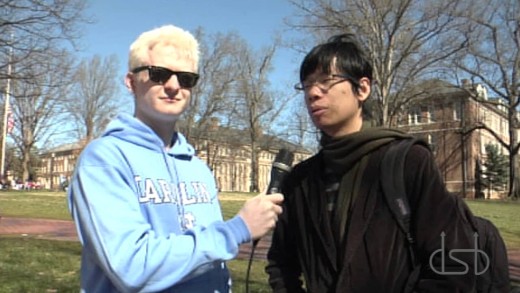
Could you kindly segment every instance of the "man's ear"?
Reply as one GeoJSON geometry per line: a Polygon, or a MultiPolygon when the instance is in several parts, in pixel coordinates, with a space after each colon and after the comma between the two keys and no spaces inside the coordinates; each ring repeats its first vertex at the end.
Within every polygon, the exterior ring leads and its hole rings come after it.
{"type": "Polygon", "coordinates": [[[364,102],[370,95],[371,91],[371,83],[369,79],[365,77],[364,77],[359,80],[359,87],[357,97],[360,102],[364,102]]]}
{"type": "Polygon", "coordinates": [[[125,84],[128,90],[132,93],[134,93],[134,74],[130,72],[128,72],[125,77],[125,84]]]}

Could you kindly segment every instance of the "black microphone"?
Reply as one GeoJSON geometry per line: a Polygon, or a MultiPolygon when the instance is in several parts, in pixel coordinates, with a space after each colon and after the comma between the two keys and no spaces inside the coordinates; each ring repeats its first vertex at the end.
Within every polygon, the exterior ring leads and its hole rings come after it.
{"type": "Polygon", "coordinates": [[[271,174],[271,178],[269,186],[268,186],[266,194],[278,193],[279,192],[284,179],[287,174],[291,171],[294,154],[286,149],[281,149],[276,156],[274,161],[272,165],[271,174]]]}
{"type": "MultiPolygon", "coordinates": [[[[284,179],[289,172],[291,171],[294,154],[286,149],[280,149],[272,165],[271,174],[271,179],[269,185],[267,189],[266,194],[279,193],[284,179]]],[[[250,256],[246,274],[246,293],[249,293],[249,280],[250,270],[254,254],[255,249],[258,244],[260,239],[255,239],[253,243],[250,256]]]]}
{"type": "MultiPolygon", "coordinates": [[[[280,149],[276,156],[271,169],[271,179],[268,187],[266,193],[267,194],[279,193],[284,179],[287,174],[291,171],[294,154],[286,149],[280,149]]],[[[253,240],[253,251],[259,241],[259,239],[253,240]]]]}

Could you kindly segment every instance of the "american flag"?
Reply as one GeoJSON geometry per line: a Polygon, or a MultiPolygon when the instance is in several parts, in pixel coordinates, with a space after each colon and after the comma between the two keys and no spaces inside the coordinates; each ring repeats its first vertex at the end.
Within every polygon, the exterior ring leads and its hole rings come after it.
{"type": "Polygon", "coordinates": [[[12,131],[14,127],[15,122],[13,113],[11,109],[11,107],[8,108],[7,117],[7,132],[9,135],[12,131]]]}

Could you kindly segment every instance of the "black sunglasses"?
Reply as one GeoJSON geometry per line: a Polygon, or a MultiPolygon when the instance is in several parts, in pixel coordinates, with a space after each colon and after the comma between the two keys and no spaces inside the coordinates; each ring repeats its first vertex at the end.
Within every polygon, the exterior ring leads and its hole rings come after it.
{"type": "Polygon", "coordinates": [[[199,78],[198,74],[190,72],[178,71],[173,71],[167,68],[156,66],[143,66],[132,69],[132,73],[137,73],[144,70],[148,70],[150,80],[157,83],[161,84],[165,84],[171,77],[174,73],[177,77],[179,84],[182,88],[191,88],[195,86],[199,78]]]}

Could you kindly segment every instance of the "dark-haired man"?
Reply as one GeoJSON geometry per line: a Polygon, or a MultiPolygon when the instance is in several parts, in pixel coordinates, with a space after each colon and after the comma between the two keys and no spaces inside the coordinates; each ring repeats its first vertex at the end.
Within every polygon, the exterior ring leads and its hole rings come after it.
{"type": "MultiPolygon", "coordinates": [[[[266,269],[273,292],[304,292],[302,278],[307,292],[412,292],[473,292],[474,275],[438,274],[428,265],[430,256],[443,246],[448,253],[452,248],[472,248],[472,238],[466,231],[467,225],[457,207],[455,198],[447,192],[430,151],[422,145],[413,145],[406,158],[405,167],[406,189],[412,212],[411,225],[415,240],[415,256],[421,265],[413,266],[405,237],[385,202],[379,182],[380,162],[390,143],[410,136],[396,130],[379,128],[363,128],[362,107],[371,94],[373,77],[371,62],[353,34],[337,35],[312,49],[303,60],[300,70],[300,82],[295,87],[303,93],[308,112],[314,124],[322,132],[321,149],[315,156],[297,165],[287,177],[282,190],[285,196],[284,209],[275,229],[266,269]],[[446,238],[440,237],[444,231],[446,238]]],[[[451,272],[471,271],[471,254],[459,255],[458,259],[470,265],[459,263],[440,253],[432,259],[432,263],[448,266],[451,272]]]]}

